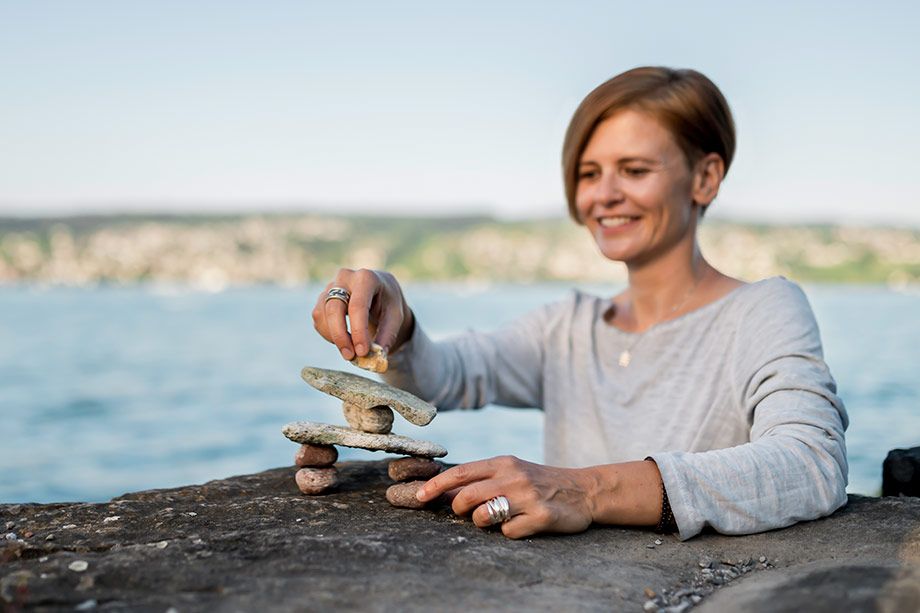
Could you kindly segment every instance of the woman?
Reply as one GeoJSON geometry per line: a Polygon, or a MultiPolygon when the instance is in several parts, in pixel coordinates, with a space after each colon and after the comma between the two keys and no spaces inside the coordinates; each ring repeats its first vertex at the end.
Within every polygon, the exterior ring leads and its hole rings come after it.
{"type": "Polygon", "coordinates": [[[456,466],[431,479],[418,494],[425,501],[454,490],[453,509],[483,527],[500,522],[503,533],[514,539],[541,532],[578,532],[592,523],[649,526],[690,539],[708,525],[725,534],[750,534],[829,514],[846,503],[845,411],[823,358],[817,326],[805,296],[796,285],[780,277],[747,284],[717,271],[701,254],[696,235],[700,218],[715,198],[734,154],[734,124],[725,98],[711,81],[696,71],[649,67],[623,72],[591,92],[574,113],[563,146],[564,179],[570,214],[589,231],[603,256],[627,264],[628,287],[610,300],[576,292],[564,301],[541,308],[493,334],[472,333],[434,344],[415,320],[395,278],[386,272],[341,270],[319,298],[313,314],[316,331],[339,348],[344,359],[366,354],[372,338],[390,351],[390,369],[383,378],[434,403],[438,408],[477,408],[489,403],[542,408],[545,412],[545,467],[507,456],[456,466]],[[328,299],[334,287],[350,291],[350,301],[328,299]]]}

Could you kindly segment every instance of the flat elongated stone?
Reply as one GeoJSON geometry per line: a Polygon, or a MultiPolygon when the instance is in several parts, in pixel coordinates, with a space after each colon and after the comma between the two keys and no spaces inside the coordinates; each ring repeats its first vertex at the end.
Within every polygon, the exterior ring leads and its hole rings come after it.
{"type": "Polygon", "coordinates": [[[343,413],[348,424],[353,428],[364,432],[373,433],[385,434],[391,431],[394,418],[393,412],[388,406],[380,406],[366,409],[346,401],[343,404],[343,413]]]}
{"type": "Polygon", "coordinates": [[[341,371],[310,367],[304,367],[301,372],[302,378],[313,387],[342,400],[367,409],[382,405],[388,406],[400,414],[409,422],[419,426],[424,426],[431,422],[437,414],[435,407],[411,394],[387,384],[369,379],[362,376],[341,371]]]}
{"type": "Polygon", "coordinates": [[[442,457],[447,455],[447,450],[438,444],[393,434],[372,434],[345,427],[306,421],[288,423],[282,430],[283,434],[293,442],[321,445],[338,445],[377,451],[385,451],[394,453],[424,457],[442,457]]]}

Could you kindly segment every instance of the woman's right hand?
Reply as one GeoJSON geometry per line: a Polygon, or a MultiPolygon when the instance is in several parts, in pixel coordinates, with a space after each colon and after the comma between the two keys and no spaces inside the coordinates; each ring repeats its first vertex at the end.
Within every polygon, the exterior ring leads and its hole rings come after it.
{"type": "Polygon", "coordinates": [[[363,269],[355,270],[342,268],[337,273],[333,281],[327,285],[319,296],[312,313],[315,330],[324,338],[337,346],[344,359],[349,360],[368,354],[372,340],[389,352],[394,351],[411,336],[414,323],[413,315],[406,302],[399,284],[393,275],[387,272],[363,269]],[[338,287],[348,290],[351,296],[347,305],[339,299],[327,299],[327,293],[331,287],[338,287]]]}

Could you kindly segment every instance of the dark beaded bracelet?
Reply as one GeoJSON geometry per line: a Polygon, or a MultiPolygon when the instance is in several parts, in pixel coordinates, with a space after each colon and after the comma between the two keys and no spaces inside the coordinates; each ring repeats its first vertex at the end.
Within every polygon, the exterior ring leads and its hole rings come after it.
{"type": "Polygon", "coordinates": [[[658,533],[663,534],[676,532],[678,528],[670,505],[666,489],[663,480],[661,484],[662,496],[662,507],[661,516],[655,530],[658,533]]]}
{"type": "MultiPolygon", "coordinates": [[[[661,481],[662,503],[662,508],[660,518],[655,528],[656,532],[661,534],[677,532],[678,528],[677,524],[672,512],[667,493],[663,480],[661,481]]],[[[650,455],[644,460],[654,462],[654,460],[650,455]]]]}

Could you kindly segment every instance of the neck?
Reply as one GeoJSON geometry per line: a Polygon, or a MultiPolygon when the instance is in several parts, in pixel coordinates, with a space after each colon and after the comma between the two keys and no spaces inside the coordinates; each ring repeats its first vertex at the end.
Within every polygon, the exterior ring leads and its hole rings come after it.
{"type": "Polygon", "coordinates": [[[702,281],[712,269],[703,257],[695,238],[691,235],[691,240],[679,243],[670,250],[649,261],[638,263],[627,263],[629,287],[628,296],[635,327],[639,331],[643,331],[652,326],[679,313],[692,299],[692,295],[702,281]]]}

